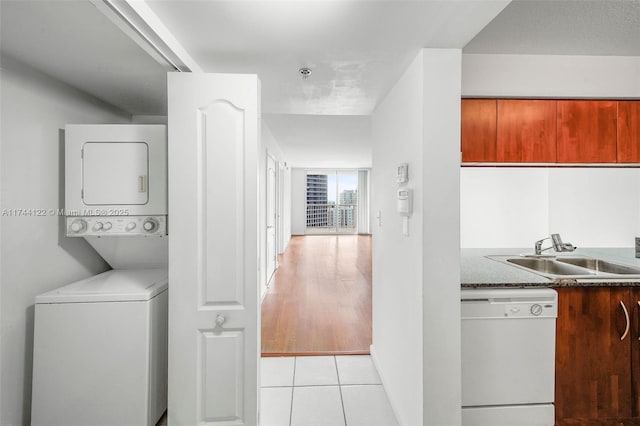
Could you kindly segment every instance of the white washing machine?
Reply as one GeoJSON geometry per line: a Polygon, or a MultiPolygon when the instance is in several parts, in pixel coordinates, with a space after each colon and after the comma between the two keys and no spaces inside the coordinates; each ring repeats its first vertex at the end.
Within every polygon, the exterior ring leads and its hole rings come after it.
{"type": "Polygon", "coordinates": [[[167,269],[112,270],[37,296],[35,310],[32,411],[32,425],[63,426],[112,426],[155,425],[166,409],[167,389],[167,269]]]}

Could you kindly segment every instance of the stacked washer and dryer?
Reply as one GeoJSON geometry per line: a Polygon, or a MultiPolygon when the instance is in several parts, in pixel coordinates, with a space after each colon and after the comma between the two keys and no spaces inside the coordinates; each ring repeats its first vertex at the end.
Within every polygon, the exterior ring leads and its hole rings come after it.
{"type": "Polygon", "coordinates": [[[96,425],[155,425],[166,409],[167,399],[168,245],[167,236],[167,146],[166,125],[67,125],[65,139],[65,193],[66,237],[83,237],[114,269],[37,296],[35,302],[32,408],[32,425],[96,425]]]}

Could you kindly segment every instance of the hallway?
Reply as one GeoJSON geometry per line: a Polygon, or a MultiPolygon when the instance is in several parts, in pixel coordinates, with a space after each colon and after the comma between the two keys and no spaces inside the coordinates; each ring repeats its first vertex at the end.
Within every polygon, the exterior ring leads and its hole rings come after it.
{"type": "Polygon", "coordinates": [[[295,355],[368,354],[371,340],[371,237],[358,235],[324,235],[320,236],[293,236],[281,261],[262,304],[262,356],[295,355]]]}

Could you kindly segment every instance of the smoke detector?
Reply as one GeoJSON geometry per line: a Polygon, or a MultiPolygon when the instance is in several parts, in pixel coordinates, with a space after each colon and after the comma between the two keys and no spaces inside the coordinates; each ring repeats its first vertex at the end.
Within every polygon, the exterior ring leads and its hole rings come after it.
{"type": "Polygon", "coordinates": [[[309,68],[303,67],[304,68],[300,68],[298,72],[302,77],[303,81],[304,80],[308,79],[312,72],[313,71],[309,68]]]}

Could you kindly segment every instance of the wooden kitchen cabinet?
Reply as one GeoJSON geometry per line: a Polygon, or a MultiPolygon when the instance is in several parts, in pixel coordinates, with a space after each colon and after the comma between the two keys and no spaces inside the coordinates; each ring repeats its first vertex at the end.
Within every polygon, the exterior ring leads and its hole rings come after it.
{"type": "Polygon", "coordinates": [[[617,161],[620,163],[640,163],[640,101],[618,101],[617,126],[617,161]]]}
{"type": "Polygon", "coordinates": [[[631,322],[631,365],[632,373],[631,377],[632,381],[632,415],[636,420],[636,424],[640,426],[640,288],[636,287],[630,288],[631,322]]]}
{"type": "Polygon", "coordinates": [[[617,102],[606,100],[557,100],[557,162],[562,163],[615,163],[617,159],[617,102]]]}
{"type": "Polygon", "coordinates": [[[461,140],[462,162],[496,162],[496,111],[497,99],[461,99],[461,140]]]}
{"type": "Polygon", "coordinates": [[[500,99],[497,103],[497,162],[551,163],[556,162],[556,100],[530,100],[500,99]]]}
{"type": "Polygon", "coordinates": [[[627,323],[625,309],[631,315],[631,289],[622,287],[584,287],[580,288],[558,288],[558,317],[556,327],[556,378],[555,399],[556,425],[601,425],[638,424],[633,421],[634,413],[632,405],[637,398],[632,396],[632,366],[631,353],[632,339],[637,341],[638,335],[630,330],[625,334],[627,323]]]}

